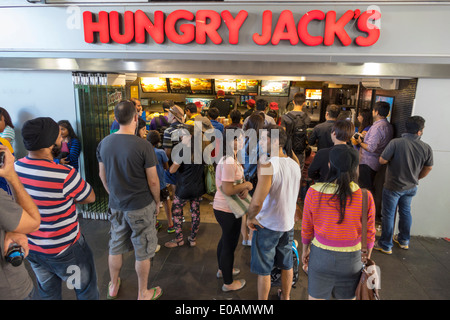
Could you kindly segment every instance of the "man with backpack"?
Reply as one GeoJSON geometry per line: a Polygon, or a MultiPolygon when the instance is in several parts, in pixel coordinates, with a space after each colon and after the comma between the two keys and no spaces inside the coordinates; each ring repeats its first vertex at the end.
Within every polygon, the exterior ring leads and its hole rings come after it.
{"type": "Polygon", "coordinates": [[[302,110],[304,106],[306,101],[306,96],[302,93],[296,93],[293,100],[294,107],[292,111],[289,112],[282,116],[281,121],[281,126],[285,128],[288,138],[288,143],[291,143],[293,152],[295,153],[299,161],[302,169],[304,165],[304,154],[307,144],[307,128],[311,121],[310,117],[302,110]]]}

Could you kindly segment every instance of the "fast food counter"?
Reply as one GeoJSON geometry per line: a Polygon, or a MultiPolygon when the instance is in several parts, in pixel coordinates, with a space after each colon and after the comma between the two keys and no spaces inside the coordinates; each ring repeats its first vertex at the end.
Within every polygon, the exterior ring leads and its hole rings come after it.
{"type": "Polygon", "coordinates": [[[148,123],[156,116],[163,114],[163,100],[172,100],[177,105],[183,108],[189,103],[201,103],[201,113],[205,114],[212,100],[216,99],[218,91],[225,91],[224,99],[229,100],[234,108],[244,114],[247,109],[247,101],[251,99],[255,100],[264,99],[269,103],[276,102],[278,106],[277,114],[281,115],[291,110],[293,97],[298,92],[305,93],[307,100],[304,111],[308,112],[314,124],[325,121],[325,109],[328,104],[334,103],[342,106],[346,109],[356,109],[359,99],[359,85],[341,85],[323,81],[305,81],[277,80],[239,79],[231,78],[227,79],[219,78],[212,79],[198,78],[193,78],[186,74],[186,78],[168,78],[155,76],[151,77],[139,76],[133,81],[127,83],[127,92],[129,97],[139,98],[146,114],[146,119],[148,123]]]}

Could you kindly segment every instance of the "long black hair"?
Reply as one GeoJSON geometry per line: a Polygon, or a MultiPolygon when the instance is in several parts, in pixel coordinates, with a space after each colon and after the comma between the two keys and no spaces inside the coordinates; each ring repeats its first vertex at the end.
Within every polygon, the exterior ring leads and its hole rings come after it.
{"type": "Polygon", "coordinates": [[[68,135],[70,139],[78,139],[77,135],[76,135],[74,130],[69,121],[67,120],[60,120],[58,123],[58,125],[63,127],[67,129],[68,131],[68,135]]]}
{"type": "Polygon", "coordinates": [[[347,205],[347,201],[350,200],[348,205],[351,205],[353,196],[353,191],[351,187],[351,182],[358,181],[358,177],[357,170],[359,160],[357,152],[353,149],[349,150],[349,154],[354,153],[352,160],[353,161],[349,166],[349,170],[342,171],[338,168],[330,161],[330,167],[326,182],[323,187],[321,191],[325,190],[331,184],[336,184],[336,190],[329,200],[330,201],[338,199],[337,209],[339,210],[339,218],[336,224],[341,224],[344,220],[345,216],[345,212],[347,205]]]}
{"type": "Polygon", "coordinates": [[[372,117],[372,111],[369,109],[361,109],[359,113],[362,117],[363,118],[362,123],[359,124],[358,132],[360,132],[360,133],[366,128],[371,125],[372,125],[373,120],[372,117]]]}

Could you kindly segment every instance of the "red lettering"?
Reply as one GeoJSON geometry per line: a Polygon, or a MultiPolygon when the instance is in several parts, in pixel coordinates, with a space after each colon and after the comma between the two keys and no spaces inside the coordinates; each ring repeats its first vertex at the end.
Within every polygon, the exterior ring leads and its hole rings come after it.
{"type": "Polygon", "coordinates": [[[375,25],[369,23],[369,19],[377,20],[381,18],[381,13],[376,10],[371,10],[362,13],[358,20],[357,26],[359,30],[368,34],[368,37],[359,36],[355,39],[355,43],[360,46],[370,46],[376,43],[380,36],[380,29],[375,25]]]}
{"type": "Polygon", "coordinates": [[[236,17],[235,19],[228,10],[226,10],[221,13],[222,17],[229,30],[229,43],[232,44],[238,44],[239,40],[239,31],[244,22],[248,16],[248,12],[243,10],[240,11],[236,17]]]}
{"type": "Polygon", "coordinates": [[[268,10],[267,10],[263,12],[262,27],[262,32],[260,36],[258,33],[253,34],[252,38],[255,43],[259,45],[265,45],[270,41],[272,32],[272,12],[268,10]]]}
{"type": "Polygon", "coordinates": [[[122,44],[126,44],[132,41],[134,37],[134,13],[130,11],[126,11],[124,14],[124,34],[120,34],[120,28],[121,24],[119,12],[113,11],[109,13],[110,34],[112,41],[122,44]]]}
{"type": "Polygon", "coordinates": [[[295,45],[298,44],[299,40],[296,26],[292,12],[289,10],[285,10],[281,12],[281,13],[274,31],[272,38],[272,44],[277,46],[280,40],[289,40],[291,45],[295,45]]]}
{"type": "Polygon", "coordinates": [[[323,36],[311,36],[308,31],[308,24],[313,20],[324,20],[325,16],[325,13],[319,10],[312,10],[305,14],[300,20],[298,27],[298,34],[301,41],[305,44],[309,46],[315,46],[319,45],[323,43],[323,36]]]}
{"type": "Polygon", "coordinates": [[[168,15],[165,24],[165,30],[166,34],[170,41],[179,44],[186,44],[192,42],[195,38],[195,26],[192,24],[184,24],[180,25],[180,30],[181,34],[177,32],[176,27],[175,27],[178,20],[184,19],[190,21],[194,20],[195,17],[194,14],[186,10],[177,10],[168,15]]]}
{"type": "MultiPolygon", "coordinates": [[[[248,12],[244,10],[239,11],[234,18],[228,9],[219,13],[213,10],[200,10],[195,13],[185,10],[176,10],[169,14],[166,20],[163,11],[155,11],[152,20],[140,9],[135,12],[125,11],[122,15],[116,11],[107,12],[99,11],[97,19],[91,11],[83,11],[84,34],[85,42],[93,43],[98,39],[103,43],[115,42],[122,44],[128,44],[134,40],[138,43],[145,43],[148,34],[156,43],[161,44],[165,41],[166,34],[170,41],[177,44],[187,44],[195,41],[199,44],[205,44],[208,37],[214,45],[220,45],[223,40],[219,32],[223,19],[228,29],[228,43],[234,45],[238,44],[241,29],[248,16],[248,12]],[[186,20],[183,24],[180,20],[186,20]]],[[[374,23],[381,18],[381,13],[376,10],[365,11],[361,14],[360,9],[346,11],[337,21],[336,11],[324,12],[320,10],[312,10],[303,15],[300,19],[297,27],[293,13],[289,10],[283,10],[279,16],[272,34],[273,16],[271,10],[265,10],[262,15],[262,23],[261,34],[255,33],[251,36],[256,45],[266,45],[270,42],[274,45],[278,45],[281,40],[289,40],[291,45],[297,45],[299,41],[308,46],[317,46],[321,44],[328,46],[333,46],[336,36],[344,46],[349,46],[354,38],[356,46],[371,46],[377,42],[380,37],[380,28],[374,23]],[[321,26],[325,25],[323,35],[311,35],[307,29],[314,20],[321,21],[321,26]],[[358,31],[365,34],[351,38],[345,29],[352,19],[357,20],[356,27],[358,31]]]]}
{"type": "Polygon", "coordinates": [[[154,23],[152,23],[145,13],[141,10],[137,10],[135,13],[135,41],[138,43],[144,43],[146,40],[146,34],[147,32],[156,43],[161,44],[164,42],[164,13],[161,11],[154,11],[154,23]]]}
{"type": "Polygon", "coordinates": [[[108,13],[104,11],[100,11],[98,15],[98,22],[93,22],[92,16],[92,12],[87,11],[83,12],[83,20],[84,30],[85,42],[90,43],[95,43],[94,35],[95,31],[99,33],[100,42],[105,43],[109,43],[110,40],[109,33],[108,13]]]}
{"type": "Polygon", "coordinates": [[[214,44],[218,44],[222,43],[222,39],[217,31],[221,24],[222,20],[219,13],[212,10],[199,10],[196,14],[196,42],[199,44],[206,44],[206,37],[208,36],[214,44]],[[206,22],[209,18],[209,23],[206,22]]]}
{"type": "Polygon", "coordinates": [[[353,10],[349,10],[336,22],[336,11],[329,11],[326,15],[325,35],[324,40],[324,45],[329,46],[333,45],[335,36],[336,35],[344,46],[350,45],[352,41],[351,39],[345,30],[345,25],[353,18],[354,14],[353,10]]]}

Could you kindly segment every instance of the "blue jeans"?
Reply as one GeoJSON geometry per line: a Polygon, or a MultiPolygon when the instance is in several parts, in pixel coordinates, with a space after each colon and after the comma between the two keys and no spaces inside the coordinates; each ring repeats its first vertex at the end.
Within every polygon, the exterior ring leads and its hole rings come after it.
{"type": "Polygon", "coordinates": [[[417,191],[417,185],[416,187],[403,191],[393,191],[383,188],[382,199],[382,229],[381,236],[378,241],[378,245],[385,250],[390,251],[393,245],[393,240],[395,220],[395,214],[398,205],[399,223],[398,227],[399,231],[398,238],[399,243],[403,245],[408,245],[410,238],[410,231],[412,223],[411,208],[411,202],[417,191]]]}
{"type": "Polygon", "coordinates": [[[251,260],[251,272],[260,275],[265,276],[270,275],[274,266],[284,270],[289,270],[293,268],[293,256],[292,243],[294,239],[294,229],[284,232],[275,231],[257,226],[252,237],[251,260]]]}
{"type": "Polygon", "coordinates": [[[59,255],[55,256],[51,256],[43,254],[38,254],[30,252],[27,258],[30,263],[37,278],[39,295],[42,300],[62,300],[62,281],[66,282],[69,287],[74,289],[78,300],[99,300],[99,293],[97,285],[97,277],[92,252],[82,234],[78,241],[72,245],[59,255]]]}

